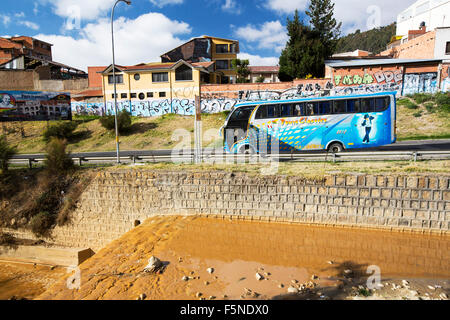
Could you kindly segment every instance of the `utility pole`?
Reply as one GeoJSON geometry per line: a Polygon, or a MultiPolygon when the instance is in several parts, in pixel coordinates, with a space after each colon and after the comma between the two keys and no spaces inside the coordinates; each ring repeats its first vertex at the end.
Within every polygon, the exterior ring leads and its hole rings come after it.
{"type": "Polygon", "coordinates": [[[117,114],[118,116],[117,103],[117,84],[115,72],[115,59],[114,36],[114,13],[116,5],[120,2],[124,2],[128,5],[131,5],[131,1],[127,0],[117,0],[114,5],[111,14],[111,24],[112,46],[112,52],[113,62],[112,67],[113,71],[114,93],[114,99],[115,121],[115,127],[116,143],[117,163],[120,164],[120,153],[119,140],[118,123],[117,114]]]}

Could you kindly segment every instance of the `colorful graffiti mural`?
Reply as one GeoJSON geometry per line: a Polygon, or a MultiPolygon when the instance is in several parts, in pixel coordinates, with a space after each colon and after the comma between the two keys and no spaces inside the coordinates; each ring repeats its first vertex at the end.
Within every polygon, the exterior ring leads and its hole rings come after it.
{"type": "Polygon", "coordinates": [[[31,121],[54,120],[72,120],[72,114],[70,106],[70,93],[52,92],[3,91],[5,92],[0,92],[0,121],[31,121]]]}
{"type": "Polygon", "coordinates": [[[418,93],[435,93],[437,90],[437,73],[433,72],[429,73],[425,73],[405,74],[404,80],[403,91],[403,95],[418,93]]]}
{"type": "Polygon", "coordinates": [[[372,73],[356,74],[334,75],[334,82],[335,86],[334,95],[343,95],[358,94],[375,93],[389,91],[397,91],[399,96],[401,94],[403,78],[402,70],[387,70],[385,71],[380,71],[372,73]]]}

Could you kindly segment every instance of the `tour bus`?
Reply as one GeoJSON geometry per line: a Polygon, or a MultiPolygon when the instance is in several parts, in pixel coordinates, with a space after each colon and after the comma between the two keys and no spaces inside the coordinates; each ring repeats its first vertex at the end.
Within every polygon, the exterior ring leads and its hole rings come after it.
{"type": "Polygon", "coordinates": [[[314,150],[326,150],[334,153],[338,153],[348,149],[375,147],[394,143],[396,139],[396,92],[383,92],[373,94],[311,98],[290,100],[256,101],[237,104],[228,116],[222,129],[224,134],[224,148],[226,153],[261,153],[288,152],[314,150]],[[275,149],[275,144],[279,150],[271,150],[271,146],[275,149]]]}

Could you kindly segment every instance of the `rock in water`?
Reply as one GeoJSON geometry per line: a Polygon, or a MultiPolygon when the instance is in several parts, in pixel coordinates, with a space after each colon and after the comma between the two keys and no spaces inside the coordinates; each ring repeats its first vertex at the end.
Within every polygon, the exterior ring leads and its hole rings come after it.
{"type": "Polygon", "coordinates": [[[214,272],[214,268],[208,268],[207,271],[210,275],[211,274],[214,272]]]}
{"type": "Polygon", "coordinates": [[[299,292],[297,288],[290,286],[287,290],[288,293],[297,293],[299,292]]]}
{"type": "Polygon", "coordinates": [[[256,275],[255,276],[258,281],[265,279],[264,278],[260,273],[256,273],[256,275]]]}
{"type": "Polygon", "coordinates": [[[157,258],[153,256],[149,259],[148,264],[144,269],[144,272],[151,273],[155,273],[163,267],[163,264],[160,259],[157,258]]]}

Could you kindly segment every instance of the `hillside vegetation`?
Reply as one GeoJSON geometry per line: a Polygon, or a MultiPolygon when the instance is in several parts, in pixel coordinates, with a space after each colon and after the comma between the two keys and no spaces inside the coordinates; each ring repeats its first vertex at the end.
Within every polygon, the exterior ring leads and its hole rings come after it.
{"type": "MultiPolygon", "coordinates": [[[[438,96],[424,95],[417,95],[398,100],[397,121],[397,132],[399,140],[429,139],[440,138],[450,138],[450,119],[449,112],[450,94],[439,94],[438,96]]],[[[194,137],[194,117],[169,114],[156,118],[133,118],[131,128],[126,134],[121,136],[121,150],[148,150],[180,148],[193,145],[194,137]]],[[[102,127],[98,118],[92,117],[75,117],[76,127],[68,142],[68,150],[73,153],[78,152],[115,151],[115,138],[114,131],[110,131],[102,127]]],[[[28,122],[16,123],[2,123],[0,130],[0,135],[5,134],[9,144],[17,148],[18,152],[23,154],[38,153],[44,153],[46,144],[42,135],[47,128],[47,122],[28,122]]],[[[224,123],[226,117],[225,113],[202,115],[203,125],[203,146],[208,147],[222,147],[222,139],[219,134],[219,129],[224,123]]]]}
{"type": "Polygon", "coordinates": [[[375,54],[377,54],[385,50],[387,45],[396,32],[396,23],[389,24],[390,25],[362,32],[359,29],[352,33],[339,39],[336,50],[336,53],[355,51],[357,49],[369,51],[375,54]]]}

